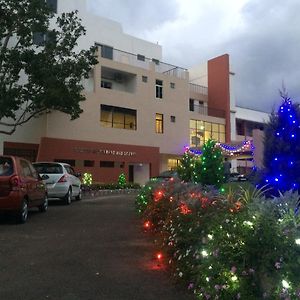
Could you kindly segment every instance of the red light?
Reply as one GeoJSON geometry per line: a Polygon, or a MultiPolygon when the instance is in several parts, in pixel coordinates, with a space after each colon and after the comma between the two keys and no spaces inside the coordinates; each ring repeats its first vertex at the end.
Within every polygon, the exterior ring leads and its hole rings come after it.
{"type": "Polygon", "coordinates": [[[149,221],[145,221],[144,223],[144,227],[145,229],[149,229],[151,226],[151,222],[149,221]]]}
{"type": "Polygon", "coordinates": [[[63,175],[59,180],[58,182],[60,183],[65,182],[67,182],[67,175],[63,175]]]}
{"type": "Polygon", "coordinates": [[[182,214],[186,215],[191,213],[192,212],[185,203],[182,203],[180,206],[180,210],[181,214],[182,214]]]}
{"type": "Polygon", "coordinates": [[[163,257],[162,253],[160,252],[159,251],[156,255],[156,258],[159,260],[161,260],[163,257]]]}

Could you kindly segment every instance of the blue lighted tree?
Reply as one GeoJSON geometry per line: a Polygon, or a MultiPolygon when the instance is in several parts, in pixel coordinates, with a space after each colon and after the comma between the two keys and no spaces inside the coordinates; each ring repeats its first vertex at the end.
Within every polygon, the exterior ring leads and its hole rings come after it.
{"type": "Polygon", "coordinates": [[[283,101],[279,108],[277,113],[273,112],[266,126],[264,145],[264,164],[266,171],[265,183],[269,184],[275,191],[299,190],[300,184],[300,109],[298,104],[293,104],[284,89],[280,94],[283,101]]]}

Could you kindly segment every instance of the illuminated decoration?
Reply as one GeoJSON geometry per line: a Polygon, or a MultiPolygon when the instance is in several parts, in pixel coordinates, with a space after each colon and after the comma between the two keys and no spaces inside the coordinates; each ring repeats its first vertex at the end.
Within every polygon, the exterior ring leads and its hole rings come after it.
{"type": "Polygon", "coordinates": [[[118,186],[121,188],[125,188],[126,186],[126,178],[124,173],[121,173],[118,178],[118,186]]]}
{"type": "Polygon", "coordinates": [[[264,147],[264,163],[266,170],[266,176],[262,184],[269,184],[273,189],[273,193],[279,190],[282,192],[289,190],[299,190],[300,178],[300,110],[298,105],[293,104],[287,94],[282,92],[281,95],[283,102],[276,113],[272,114],[268,123],[266,126],[265,133],[268,138],[265,140],[264,147]]]}
{"type": "Polygon", "coordinates": [[[240,144],[236,146],[224,144],[222,143],[216,143],[216,147],[218,147],[221,149],[224,156],[233,157],[239,156],[245,154],[247,154],[253,156],[253,152],[255,148],[253,144],[252,140],[245,140],[240,144]]]}
{"type": "Polygon", "coordinates": [[[88,186],[92,185],[93,180],[92,178],[92,174],[90,173],[84,173],[83,176],[82,180],[83,184],[87,185],[88,186]]]}
{"type": "Polygon", "coordinates": [[[201,158],[201,163],[199,167],[199,171],[195,170],[194,178],[196,178],[195,182],[200,182],[205,185],[214,185],[219,188],[221,187],[225,180],[223,158],[221,150],[217,146],[215,148],[216,142],[212,140],[208,140],[204,145],[202,150],[203,152],[201,158]]]}
{"type": "Polygon", "coordinates": [[[181,214],[186,215],[191,213],[192,212],[187,205],[188,204],[182,203],[180,206],[180,210],[181,214]]]}
{"type": "Polygon", "coordinates": [[[161,252],[158,252],[156,255],[157,260],[160,262],[162,260],[163,256],[161,252]]]}
{"type": "Polygon", "coordinates": [[[193,154],[188,150],[190,149],[186,147],[185,152],[181,160],[180,159],[180,164],[177,169],[178,174],[182,181],[189,182],[192,180],[192,171],[193,173],[195,159],[194,158],[194,154],[193,154]]]}
{"type": "Polygon", "coordinates": [[[146,229],[147,230],[151,228],[151,222],[149,221],[145,221],[143,226],[145,230],[146,229]]]}

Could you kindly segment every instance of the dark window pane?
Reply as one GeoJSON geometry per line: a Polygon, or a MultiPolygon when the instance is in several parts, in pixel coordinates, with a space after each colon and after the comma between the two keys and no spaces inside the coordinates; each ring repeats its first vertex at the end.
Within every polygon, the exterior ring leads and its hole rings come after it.
{"type": "Polygon", "coordinates": [[[62,166],[58,164],[50,163],[35,163],[34,166],[38,173],[43,174],[62,174],[63,172],[62,166]]]}
{"type": "Polygon", "coordinates": [[[44,45],[45,39],[45,34],[41,32],[37,32],[33,33],[33,44],[40,46],[44,45]]]}
{"type": "Polygon", "coordinates": [[[100,167],[107,168],[114,168],[114,161],[100,161],[100,167]]]}
{"type": "Polygon", "coordinates": [[[102,45],[101,48],[101,56],[104,58],[111,59],[112,61],[113,57],[113,48],[109,46],[102,45]]]}
{"type": "Polygon", "coordinates": [[[189,99],[189,109],[190,111],[194,111],[194,100],[193,99],[189,99]]]}
{"type": "Polygon", "coordinates": [[[90,160],[84,160],[84,167],[94,167],[94,161],[90,160]]]}
{"type": "Polygon", "coordinates": [[[137,57],[138,60],[145,61],[145,56],[143,55],[138,54],[137,57]]]}
{"type": "Polygon", "coordinates": [[[48,5],[51,9],[53,12],[57,13],[57,0],[48,0],[46,1],[48,5]]]}
{"type": "Polygon", "coordinates": [[[11,158],[4,157],[0,157],[0,176],[9,176],[13,174],[13,162],[11,158]]]}

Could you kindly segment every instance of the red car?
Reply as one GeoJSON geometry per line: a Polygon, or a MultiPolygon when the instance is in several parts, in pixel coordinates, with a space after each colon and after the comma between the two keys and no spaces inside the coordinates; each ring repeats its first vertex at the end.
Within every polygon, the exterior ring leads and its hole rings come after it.
{"type": "Polygon", "coordinates": [[[25,159],[17,157],[0,155],[0,211],[12,211],[16,213],[18,222],[23,223],[27,222],[28,213],[28,209],[32,207],[38,207],[41,212],[47,211],[48,207],[48,200],[46,188],[43,179],[47,178],[41,178],[30,162],[25,159]]]}

